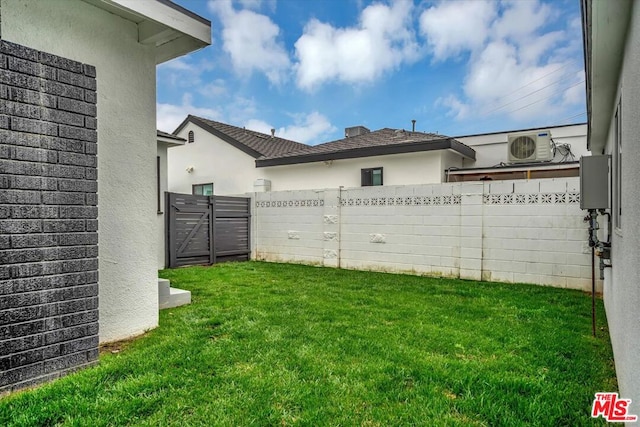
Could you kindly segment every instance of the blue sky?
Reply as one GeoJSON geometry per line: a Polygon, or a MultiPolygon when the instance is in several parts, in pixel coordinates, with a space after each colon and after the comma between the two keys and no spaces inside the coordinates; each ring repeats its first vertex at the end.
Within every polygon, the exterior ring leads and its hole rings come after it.
{"type": "Polygon", "coordinates": [[[579,0],[453,1],[283,0],[173,0],[212,21],[212,46],[158,66],[157,112],[159,129],[172,132],[188,113],[267,133],[274,127],[278,136],[310,144],[315,144],[343,138],[345,127],[362,125],[374,130],[387,127],[411,129],[411,120],[416,119],[416,130],[454,136],[586,122],[586,112],[579,0]]]}

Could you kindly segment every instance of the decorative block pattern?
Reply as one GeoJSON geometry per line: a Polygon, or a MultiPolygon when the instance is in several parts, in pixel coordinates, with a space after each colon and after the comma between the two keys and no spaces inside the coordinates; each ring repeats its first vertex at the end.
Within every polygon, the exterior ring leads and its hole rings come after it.
{"type": "Polygon", "coordinates": [[[0,168],[0,393],[42,382],[95,362],[98,357],[98,321],[97,150],[96,69],[91,66],[0,40],[0,168]]]}
{"type": "Polygon", "coordinates": [[[324,206],[324,200],[312,199],[303,200],[263,201],[256,201],[255,207],[259,208],[270,208],[301,207],[315,207],[324,206]]]}
{"type": "Polygon", "coordinates": [[[342,198],[340,201],[340,205],[349,207],[354,206],[429,206],[452,205],[461,205],[461,194],[456,195],[438,196],[434,197],[426,196],[394,197],[353,198],[342,198]]]}
{"type": "Polygon", "coordinates": [[[561,193],[521,194],[508,193],[510,194],[485,194],[483,200],[483,204],[579,204],[580,200],[580,194],[575,192],[563,192],[561,193]]]}

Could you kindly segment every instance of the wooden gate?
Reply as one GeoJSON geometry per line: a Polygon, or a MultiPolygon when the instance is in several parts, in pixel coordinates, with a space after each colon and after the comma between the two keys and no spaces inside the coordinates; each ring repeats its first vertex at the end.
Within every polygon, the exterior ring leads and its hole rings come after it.
{"type": "Polygon", "coordinates": [[[192,195],[173,193],[166,193],[166,263],[169,268],[191,265],[213,264],[228,261],[248,260],[250,255],[250,199],[241,197],[210,196],[192,195]]]}

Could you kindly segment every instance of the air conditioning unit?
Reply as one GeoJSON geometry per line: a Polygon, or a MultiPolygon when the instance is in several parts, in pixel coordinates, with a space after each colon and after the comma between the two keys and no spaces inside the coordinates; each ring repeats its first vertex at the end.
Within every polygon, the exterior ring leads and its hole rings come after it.
{"type": "Polygon", "coordinates": [[[549,131],[530,132],[508,135],[508,162],[513,163],[538,162],[551,161],[553,157],[551,142],[551,135],[549,131]]]}

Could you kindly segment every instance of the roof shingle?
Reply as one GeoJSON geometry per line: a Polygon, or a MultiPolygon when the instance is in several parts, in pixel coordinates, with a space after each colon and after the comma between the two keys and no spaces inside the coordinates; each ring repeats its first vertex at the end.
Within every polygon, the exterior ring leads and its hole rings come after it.
{"type": "Polygon", "coordinates": [[[211,120],[189,115],[174,133],[178,133],[188,122],[192,122],[255,158],[257,167],[269,166],[361,157],[413,152],[437,150],[453,150],[463,156],[475,159],[475,151],[470,147],[448,136],[430,133],[416,132],[387,128],[321,144],[312,146],[211,120]]]}
{"type": "Polygon", "coordinates": [[[450,137],[431,133],[413,132],[403,130],[387,128],[384,128],[379,130],[337,140],[313,146],[306,146],[298,150],[288,152],[273,156],[266,156],[263,158],[276,158],[296,156],[311,154],[333,153],[356,149],[372,147],[397,145],[416,142],[437,141],[450,139],[450,137]]]}
{"type": "Polygon", "coordinates": [[[268,135],[262,133],[191,115],[190,114],[174,133],[178,132],[190,121],[235,146],[250,155],[256,158],[265,157],[277,157],[287,152],[305,149],[307,145],[275,136],[268,135]]]}
{"type": "Polygon", "coordinates": [[[451,149],[466,157],[475,158],[475,151],[470,147],[448,136],[430,133],[416,132],[387,128],[313,146],[307,146],[301,149],[272,156],[263,156],[256,161],[257,167],[330,160],[423,151],[451,149]]]}

